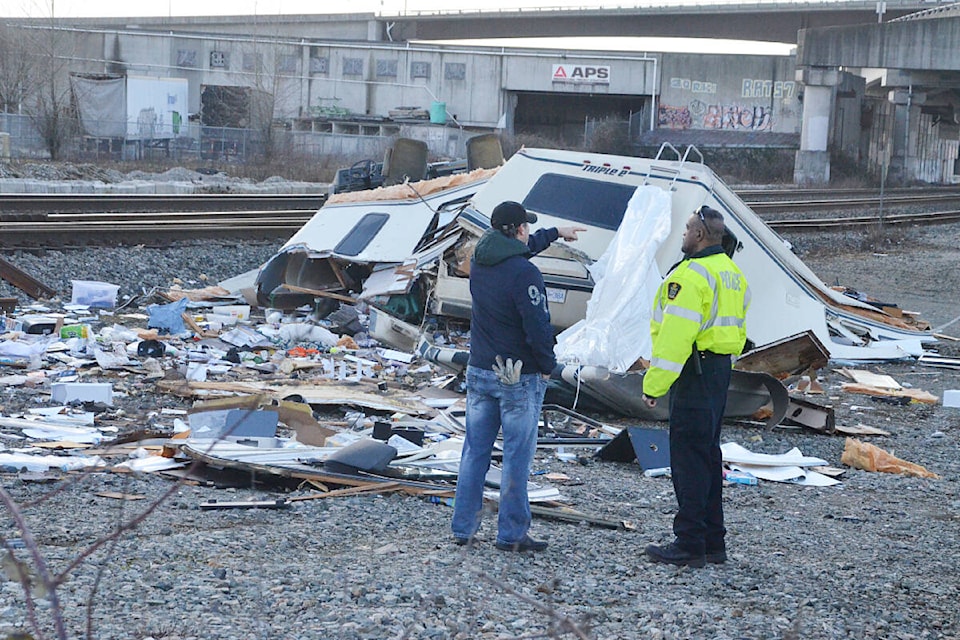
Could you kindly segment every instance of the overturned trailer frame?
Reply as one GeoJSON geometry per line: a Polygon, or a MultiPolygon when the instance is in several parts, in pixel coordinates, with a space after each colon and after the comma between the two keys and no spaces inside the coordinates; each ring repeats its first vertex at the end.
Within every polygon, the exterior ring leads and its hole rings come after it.
{"type": "Polygon", "coordinates": [[[691,153],[699,154],[692,146],[682,155],[667,144],[654,159],[539,149],[521,149],[474,197],[460,218],[479,229],[489,226],[488,212],[502,199],[514,199],[540,216],[534,228],[576,223],[588,227],[576,246],[594,260],[601,257],[619,226],[630,197],[639,185],[654,185],[671,193],[671,232],[654,256],[662,275],[682,257],[680,246],[686,218],[699,207],[706,204],[724,213],[725,222],[742,243],[734,258],[749,281],[754,301],[747,316],[748,338],[760,346],[810,329],[826,348],[833,360],[889,360],[921,355],[923,342],[934,340],[930,331],[914,327],[876,307],[827,287],[791,250],[790,245],[753,212],[715,173],[702,163],[686,160],[691,153]],[[675,152],[676,160],[662,157],[664,150],[675,152]]]}
{"type": "MultiPolygon", "coordinates": [[[[594,283],[589,266],[602,256],[620,227],[627,205],[639,186],[658,188],[669,194],[669,204],[660,214],[669,217],[669,232],[653,256],[661,278],[681,256],[681,239],[686,218],[702,204],[720,210],[739,244],[735,259],[750,283],[754,301],[747,316],[748,339],[759,346],[811,331],[832,359],[843,360],[887,360],[919,355],[931,334],[862,301],[827,287],[791,250],[789,246],[702,162],[688,161],[688,155],[700,153],[692,146],[683,154],[666,144],[654,159],[543,149],[522,149],[498,169],[349,194],[329,202],[265,264],[257,278],[257,300],[265,306],[292,308],[316,300],[365,300],[375,309],[371,324],[386,330],[373,335],[404,349],[418,348],[421,355],[444,353],[416,338],[424,312],[469,319],[468,267],[471,241],[489,227],[489,212],[503,200],[516,200],[539,216],[534,228],[577,224],[588,228],[574,247],[558,241],[534,260],[544,274],[552,320],[558,332],[583,319],[594,283]],[[389,300],[413,295],[419,295],[420,308],[401,315],[389,300]]],[[[639,401],[642,372],[631,369],[608,376],[565,376],[612,410],[642,417],[664,419],[666,403],[652,411],[639,401]]],[[[786,409],[787,395],[781,383],[764,372],[736,372],[728,401],[727,416],[751,416],[766,403],[775,405],[769,420],[779,421],[786,409]]],[[[462,369],[463,358],[447,353],[441,362],[462,369]]],[[[637,312],[648,313],[652,300],[637,300],[637,312]]]]}

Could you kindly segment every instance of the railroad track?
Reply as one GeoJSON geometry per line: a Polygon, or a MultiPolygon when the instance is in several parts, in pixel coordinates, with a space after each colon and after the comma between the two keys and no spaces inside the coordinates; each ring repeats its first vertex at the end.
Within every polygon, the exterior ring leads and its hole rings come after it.
{"type": "Polygon", "coordinates": [[[184,212],[249,211],[318,210],[327,198],[322,194],[97,194],[0,194],[0,218],[15,218],[35,214],[44,215],[54,213],[118,213],[179,211],[184,212]]]}
{"type": "MultiPolygon", "coordinates": [[[[174,195],[129,195],[16,194],[0,196],[0,244],[7,246],[40,243],[48,239],[60,244],[67,240],[89,244],[104,239],[169,239],[175,237],[247,236],[288,237],[305,224],[326,199],[323,195],[270,195],[248,194],[174,195]]],[[[742,190],[737,192],[772,228],[786,230],[824,230],[875,225],[930,224],[960,221],[960,210],[952,209],[914,213],[897,212],[892,208],[910,206],[929,208],[945,202],[960,201],[960,189],[899,189],[883,194],[885,212],[882,222],[878,214],[823,216],[825,210],[850,210],[879,207],[880,197],[875,191],[859,190],[742,190]],[[779,212],[794,214],[801,211],[818,212],[816,216],[781,218],[772,217],[779,212]]]]}
{"type": "Polygon", "coordinates": [[[790,200],[754,200],[740,196],[757,213],[794,211],[809,212],[821,210],[879,208],[881,204],[885,207],[897,207],[914,205],[927,207],[952,203],[960,203],[960,192],[955,193],[938,193],[910,194],[906,193],[886,194],[881,198],[879,194],[851,195],[833,195],[825,197],[808,193],[806,197],[790,200]]]}
{"type": "Polygon", "coordinates": [[[914,213],[893,213],[883,215],[882,220],[879,215],[859,216],[848,216],[828,218],[767,220],[767,224],[771,227],[778,230],[828,230],[854,227],[879,226],[910,224],[939,224],[960,221],[960,210],[914,213]]]}

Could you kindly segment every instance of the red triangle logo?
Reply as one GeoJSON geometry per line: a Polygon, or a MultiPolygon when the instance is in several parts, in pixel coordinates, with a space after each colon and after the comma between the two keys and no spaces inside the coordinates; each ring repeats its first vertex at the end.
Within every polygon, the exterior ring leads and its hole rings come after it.
{"type": "Polygon", "coordinates": [[[556,78],[567,78],[567,74],[562,66],[558,66],[555,72],[553,77],[556,78]]]}

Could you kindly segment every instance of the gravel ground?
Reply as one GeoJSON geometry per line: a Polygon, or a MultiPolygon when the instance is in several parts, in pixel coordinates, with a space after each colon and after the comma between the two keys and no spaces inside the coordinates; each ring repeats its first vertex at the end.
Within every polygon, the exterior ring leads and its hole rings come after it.
{"type": "MultiPolygon", "coordinates": [[[[717,638],[875,638],[880,639],[957,638],[960,556],[957,552],[960,512],[957,410],[935,405],[894,406],[839,392],[840,376],[827,368],[822,379],[839,424],[865,423],[893,433],[870,441],[941,475],[937,481],[848,469],[840,486],[811,488],[762,481],[758,486],[729,485],[724,491],[730,562],[695,570],[648,563],[642,555],[646,543],[668,540],[675,502],[669,479],[644,477],[634,463],[562,462],[549,450],[537,454],[535,472],[562,472],[571,479],[558,485],[571,507],[597,516],[633,523],[630,531],[536,519],[531,533],[550,542],[549,550],[535,555],[496,551],[492,516],[487,516],[478,547],[461,549],[450,544],[450,507],[396,494],[297,502],[290,510],[199,511],[198,503],[208,500],[266,500],[278,495],[260,491],[175,484],[160,475],[83,474],[46,485],[3,474],[3,486],[17,502],[47,564],[60,572],[86,547],[172,488],[176,492],[138,527],[90,556],[58,590],[69,636],[98,638],[343,638],[717,638]],[[95,495],[104,490],[146,496],[150,499],[131,503],[95,495]]],[[[894,231],[888,234],[793,234],[786,236],[818,275],[918,311],[944,333],[955,333],[960,275],[954,267],[960,225],[894,231]]],[[[69,278],[111,281],[121,285],[121,297],[180,279],[191,287],[256,268],[276,247],[201,243],[159,250],[110,248],[71,252],[17,253],[4,257],[44,282],[69,292],[69,278]]],[[[804,431],[730,424],[723,437],[761,453],[783,453],[795,446],[838,467],[845,440],[804,431]]],[[[955,372],[903,362],[867,367],[938,395],[960,385],[955,372]]],[[[0,582],[0,635],[30,630],[20,584],[0,582]]],[[[137,392],[122,401],[128,418],[184,403],[174,397],[137,392]]],[[[21,389],[2,395],[3,415],[37,398],[21,389]]],[[[36,615],[50,638],[51,600],[41,598],[36,615]]],[[[0,532],[9,539],[22,537],[7,513],[0,532]]],[[[959,355],[951,343],[938,343],[941,353],[959,355]]],[[[628,425],[610,415],[595,418],[628,425]]]]}

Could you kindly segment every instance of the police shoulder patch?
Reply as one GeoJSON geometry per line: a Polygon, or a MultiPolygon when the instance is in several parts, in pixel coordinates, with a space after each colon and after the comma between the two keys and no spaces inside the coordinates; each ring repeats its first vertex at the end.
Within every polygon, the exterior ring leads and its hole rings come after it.
{"type": "Polygon", "coordinates": [[[681,290],[681,285],[676,282],[668,282],[667,293],[668,299],[674,300],[681,290]]]}

